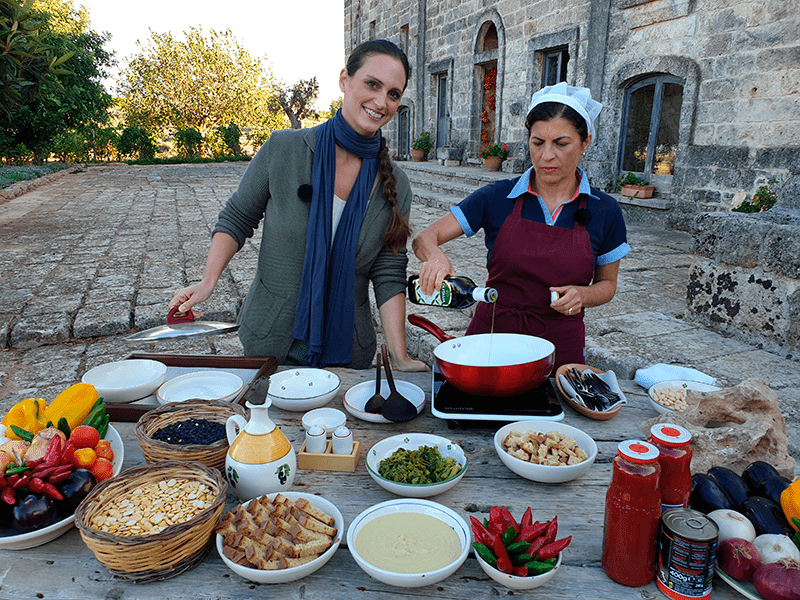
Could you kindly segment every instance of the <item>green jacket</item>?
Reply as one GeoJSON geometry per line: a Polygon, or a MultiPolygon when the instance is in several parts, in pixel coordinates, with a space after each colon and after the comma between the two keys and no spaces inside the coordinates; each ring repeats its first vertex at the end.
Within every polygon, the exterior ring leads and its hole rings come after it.
{"type": "MultiPolygon", "coordinates": [[[[239,318],[239,336],[247,356],[274,356],[280,364],[284,361],[293,341],[292,333],[303,268],[310,203],[299,198],[297,188],[310,182],[317,128],[302,130],[281,130],[274,133],[253,158],[237,189],[220,213],[214,232],[222,231],[232,236],[241,248],[263,219],[263,232],[255,278],[244,301],[239,318]]],[[[395,256],[384,244],[383,239],[391,217],[391,206],[382,195],[382,180],[372,192],[360,232],[356,252],[354,301],[355,307],[355,328],[352,347],[352,368],[369,368],[376,352],[376,335],[370,308],[368,289],[372,280],[376,300],[379,307],[392,297],[405,291],[407,256],[405,247],[395,256]]],[[[412,195],[406,174],[395,165],[394,172],[397,179],[398,210],[408,220],[412,195]]]]}

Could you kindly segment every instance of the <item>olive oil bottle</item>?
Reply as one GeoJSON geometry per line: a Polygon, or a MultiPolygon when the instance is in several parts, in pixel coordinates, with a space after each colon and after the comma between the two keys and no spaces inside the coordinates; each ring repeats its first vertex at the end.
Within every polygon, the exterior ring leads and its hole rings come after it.
{"type": "Polygon", "coordinates": [[[408,278],[408,299],[413,303],[422,305],[439,306],[447,308],[462,309],[469,307],[478,301],[483,302],[496,302],[498,295],[495,288],[479,287],[470,279],[464,276],[446,277],[443,282],[440,290],[430,295],[424,295],[419,286],[419,276],[415,275],[408,278]]]}

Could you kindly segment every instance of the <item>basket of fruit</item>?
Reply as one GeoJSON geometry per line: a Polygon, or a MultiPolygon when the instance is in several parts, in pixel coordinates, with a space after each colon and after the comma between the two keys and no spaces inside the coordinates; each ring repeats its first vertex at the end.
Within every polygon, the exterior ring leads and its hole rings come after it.
{"type": "Polygon", "coordinates": [[[116,576],[129,582],[142,583],[171,578],[199,564],[210,549],[215,527],[224,508],[227,486],[220,471],[197,462],[163,461],[155,464],[128,469],[116,477],[98,484],[75,510],[75,522],[82,538],[99,562],[116,576]]]}
{"type": "Polygon", "coordinates": [[[135,427],[135,433],[147,462],[151,464],[167,460],[181,460],[196,461],[213,468],[224,469],[228,443],[225,431],[225,424],[230,416],[237,414],[247,418],[247,411],[243,406],[229,402],[214,400],[193,399],[180,402],[167,403],[146,413],[140,418],[135,427]]]}

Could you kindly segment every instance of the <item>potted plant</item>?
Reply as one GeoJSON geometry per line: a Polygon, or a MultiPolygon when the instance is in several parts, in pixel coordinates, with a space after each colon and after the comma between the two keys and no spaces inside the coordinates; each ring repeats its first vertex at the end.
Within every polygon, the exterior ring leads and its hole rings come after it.
{"type": "Polygon", "coordinates": [[[480,158],[484,159],[484,164],[489,171],[499,171],[502,163],[508,156],[507,144],[502,145],[495,143],[491,144],[486,144],[479,154],[480,158]]]}
{"type": "Polygon", "coordinates": [[[637,198],[649,198],[653,196],[655,186],[649,185],[648,181],[642,179],[632,173],[628,172],[620,175],[616,180],[617,188],[623,196],[637,198]]]}
{"type": "Polygon", "coordinates": [[[413,143],[411,153],[412,160],[415,162],[420,162],[424,161],[433,144],[431,140],[431,136],[429,132],[423,131],[413,143]]]}

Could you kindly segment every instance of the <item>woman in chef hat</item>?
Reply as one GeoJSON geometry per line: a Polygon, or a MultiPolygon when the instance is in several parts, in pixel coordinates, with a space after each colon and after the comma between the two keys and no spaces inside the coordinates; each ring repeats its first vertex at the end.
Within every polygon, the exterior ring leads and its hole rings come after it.
{"type": "MultiPolygon", "coordinates": [[[[591,186],[585,173],[578,165],[595,135],[594,123],[603,105],[591,98],[590,90],[561,83],[538,90],[533,96],[525,122],[532,167],[518,178],[497,181],[474,192],[414,238],[413,249],[421,261],[420,282],[424,294],[439,288],[444,277],[456,272],[440,245],[461,235],[473,236],[483,228],[488,252],[488,285],[499,291],[493,331],[533,335],[550,340],[556,347],[555,364],[585,363],[585,344],[584,309],[608,303],[615,296],[620,259],[630,251],[622,211],[614,198],[591,186]]],[[[480,302],[466,334],[488,333],[492,326],[492,305],[480,302]]]]}

